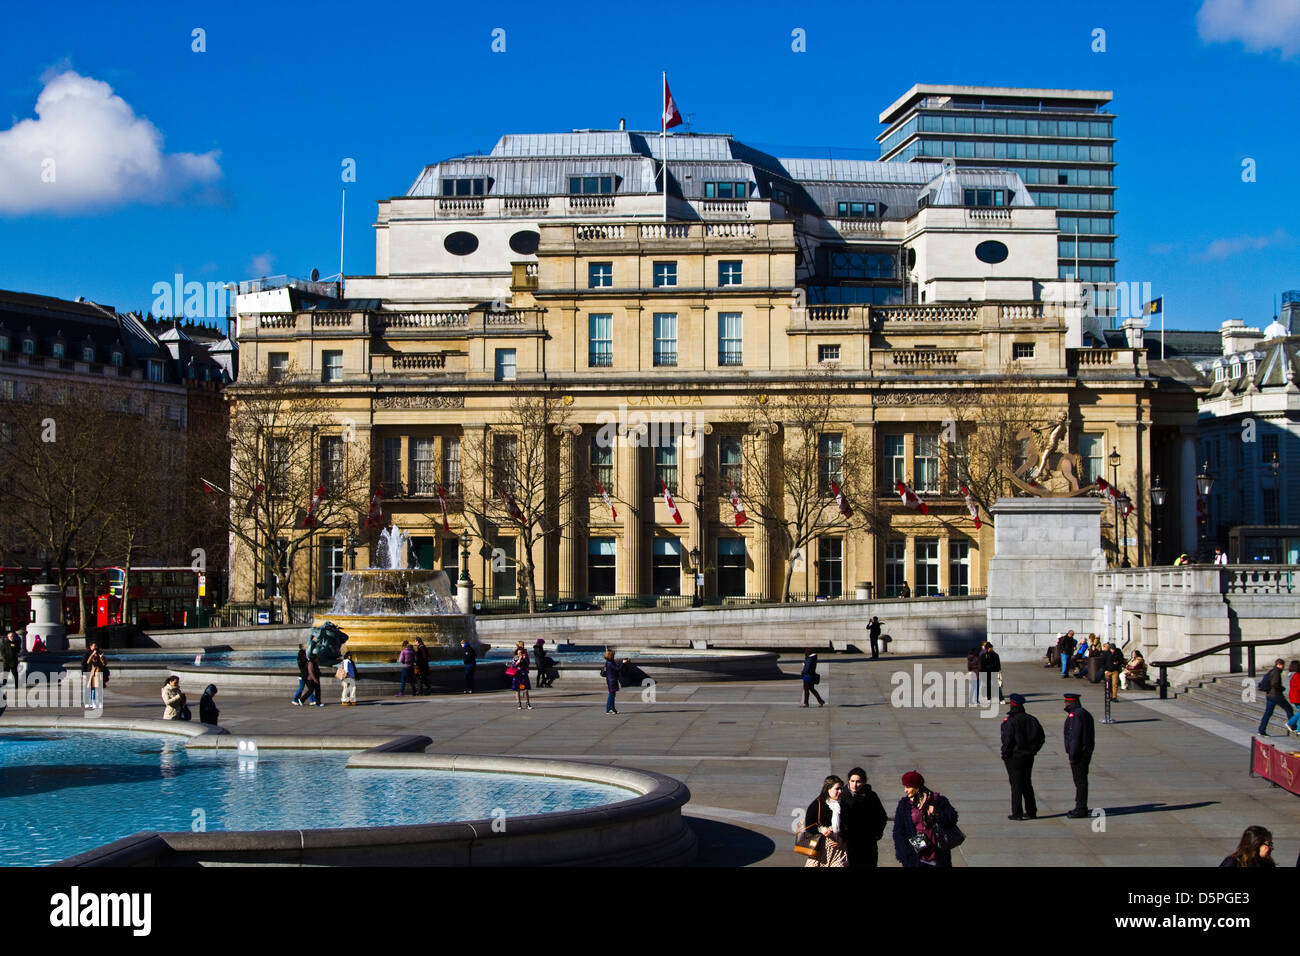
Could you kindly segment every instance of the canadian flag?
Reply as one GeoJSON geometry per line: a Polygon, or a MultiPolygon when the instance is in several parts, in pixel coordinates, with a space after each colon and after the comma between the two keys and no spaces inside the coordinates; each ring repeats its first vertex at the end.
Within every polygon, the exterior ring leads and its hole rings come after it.
{"type": "Polygon", "coordinates": [[[383,484],[379,484],[372,496],[370,507],[365,520],[365,526],[370,527],[382,525],[383,520],[382,507],[382,500],[384,496],[383,484]]]}
{"type": "Polygon", "coordinates": [[[515,499],[507,492],[502,491],[502,497],[507,513],[512,519],[523,522],[524,516],[515,499]]]}
{"type": "Polygon", "coordinates": [[[735,524],[738,527],[747,521],[747,516],[744,510],[739,497],[734,488],[734,482],[730,482],[730,499],[733,509],[735,524]]]}
{"type": "Polygon", "coordinates": [[[974,526],[976,530],[981,529],[982,523],[979,514],[978,506],[968,487],[963,484],[960,489],[968,509],[974,521],[974,526]]]}
{"type": "Polygon", "coordinates": [[[905,506],[910,510],[917,511],[922,514],[928,514],[928,505],[906,485],[901,481],[896,483],[896,490],[905,506]]]}
{"type": "Polygon", "coordinates": [[[258,483],[253,490],[248,499],[242,516],[247,517],[251,516],[255,508],[257,496],[261,494],[265,491],[265,485],[262,483],[258,483]]]}
{"type": "Polygon", "coordinates": [[[836,504],[841,515],[847,518],[852,516],[852,509],[848,501],[847,497],[836,482],[831,482],[831,489],[835,497],[836,504]]]}
{"type": "Polygon", "coordinates": [[[665,484],[661,478],[661,485],[663,497],[666,505],[672,514],[676,524],[681,525],[683,520],[673,498],[672,494],[667,488],[665,484]]]}
{"type": "Polygon", "coordinates": [[[596,488],[602,497],[605,503],[610,510],[614,520],[617,520],[617,512],[612,503],[610,497],[599,480],[595,479],[596,488]]]}
{"type": "MultiPolygon", "coordinates": [[[[1102,478],[1098,478],[1096,482],[1097,486],[1111,503],[1117,506],[1121,495],[1120,491],[1102,478]]],[[[1125,516],[1133,512],[1133,506],[1130,500],[1121,514],[1125,516]]]]}
{"type": "Polygon", "coordinates": [[[442,516],[442,524],[445,532],[450,533],[445,495],[445,490],[440,484],[435,487],[440,504],[442,516]]]}
{"type": "Polygon", "coordinates": [[[662,129],[665,131],[670,128],[681,125],[683,121],[677,106],[669,88],[665,73],[663,80],[663,100],[662,129]]]}
{"type": "Polygon", "coordinates": [[[308,510],[301,523],[300,527],[304,529],[314,526],[316,522],[315,517],[317,511],[326,493],[324,486],[320,484],[313,494],[308,510]]]}

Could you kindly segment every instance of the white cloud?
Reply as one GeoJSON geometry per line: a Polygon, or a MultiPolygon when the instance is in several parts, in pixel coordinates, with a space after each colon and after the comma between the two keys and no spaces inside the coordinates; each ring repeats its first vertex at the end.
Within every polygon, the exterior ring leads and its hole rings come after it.
{"type": "Polygon", "coordinates": [[[1268,247],[1283,244],[1289,241],[1290,237],[1283,229],[1279,228],[1269,235],[1261,236],[1252,236],[1246,235],[1216,239],[1210,242],[1204,251],[1195,257],[1198,261],[1212,261],[1225,259],[1243,252],[1263,250],[1268,247]]]}
{"type": "Polygon", "coordinates": [[[1300,4],[1293,0],[1204,0],[1197,16],[1198,31],[1202,39],[1208,42],[1223,42],[1240,41],[1248,51],[1258,52],[1277,49],[1285,58],[1300,53],[1300,4]]]}
{"type": "Polygon", "coordinates": [[[255,277],[266,277],[273,274],[274,263],[276,258],[270,251],[255,255],[251,260],[246,270],[248,275],[255,277]]]}
{"type": "Polygon", "coordinates": [[[176,197],[189,188],[217,180],[221,175],[217,153],[163,153],[161,132],[151,122],[139,116],[107,83],[67,71],[48,77],[35,105],[36,118],[22,120],[0,134],[0,214],[43,212],[76,213],[134,202],[162,202],[176,197]]]}

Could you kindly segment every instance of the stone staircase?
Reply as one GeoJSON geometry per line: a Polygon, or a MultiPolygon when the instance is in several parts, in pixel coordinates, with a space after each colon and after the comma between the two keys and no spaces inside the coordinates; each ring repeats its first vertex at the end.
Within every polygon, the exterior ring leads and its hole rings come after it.
{"type": "MultiPolygon", "coordinates": [[[[1265,705],[1263,693],[1255,689],[1257,678],[1251,678],[1243,673],[1198,678],[1176,694],[1179,703],[1190,703],[1221,718],[1244,724],[1253,729],[1257,727],[1265,705]]],[[[1269,735],[1284,735],[1285,712],[1279,707],[1270,721],[1269,735]]]]}

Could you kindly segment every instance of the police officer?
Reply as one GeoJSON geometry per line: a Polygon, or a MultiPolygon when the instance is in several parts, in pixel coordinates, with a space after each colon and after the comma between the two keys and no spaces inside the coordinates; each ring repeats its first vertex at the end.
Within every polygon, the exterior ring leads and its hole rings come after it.
{"type": "Polygon", "coordinates": [[[1025,697],[1017,693],[1010,695],[1010,712],[1001,725],[1001,755],[1007,770],[1011,789],[1012,811],[1008,819],[1017,821],[1036,818],[1036,802],[1031,780],[1034,758],[1045,743],[1045,734],[1039,721],[1024,710],[1025,697]]]}
{"type": "Polygon", "coordinates": [[[1094,721],[1092,715],[1082,706],[1079,693],[1066,693],[1065,700],[1064,745],[1076,788],[1076,807],[1066,814],[1069,818],[1087,818],[1090,814],[1088,803],[1088,779],[1089,767],[1095,746],[1094,721]]]}

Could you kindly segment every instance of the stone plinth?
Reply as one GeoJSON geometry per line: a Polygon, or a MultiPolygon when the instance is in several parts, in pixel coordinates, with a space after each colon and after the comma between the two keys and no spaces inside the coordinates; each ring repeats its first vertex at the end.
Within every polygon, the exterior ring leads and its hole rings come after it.
{"type": "Polygon", "coordinates": [[[1061,632],[1072,628],[1086,637],[1096,616],[1095,571],[1105,569],[1105,555],[1101,548],[1100,517],[1107,504],[1096,498],[1002,498],[991,508],[995,526],[994,554],[988,568],[987,635],[1005,661],[1038,660],[1061,632]]]}
{"type": "Polygon", "coordinates": [[[42,639],[47,650],[55,651],[66,650],[68,646],[66,627],[61,621],[62,589],[56,584],[35,584],[30,589],[29,598],[33,619],[25,628],[25,649],[31,652],[37,635],[42,639]]]}

